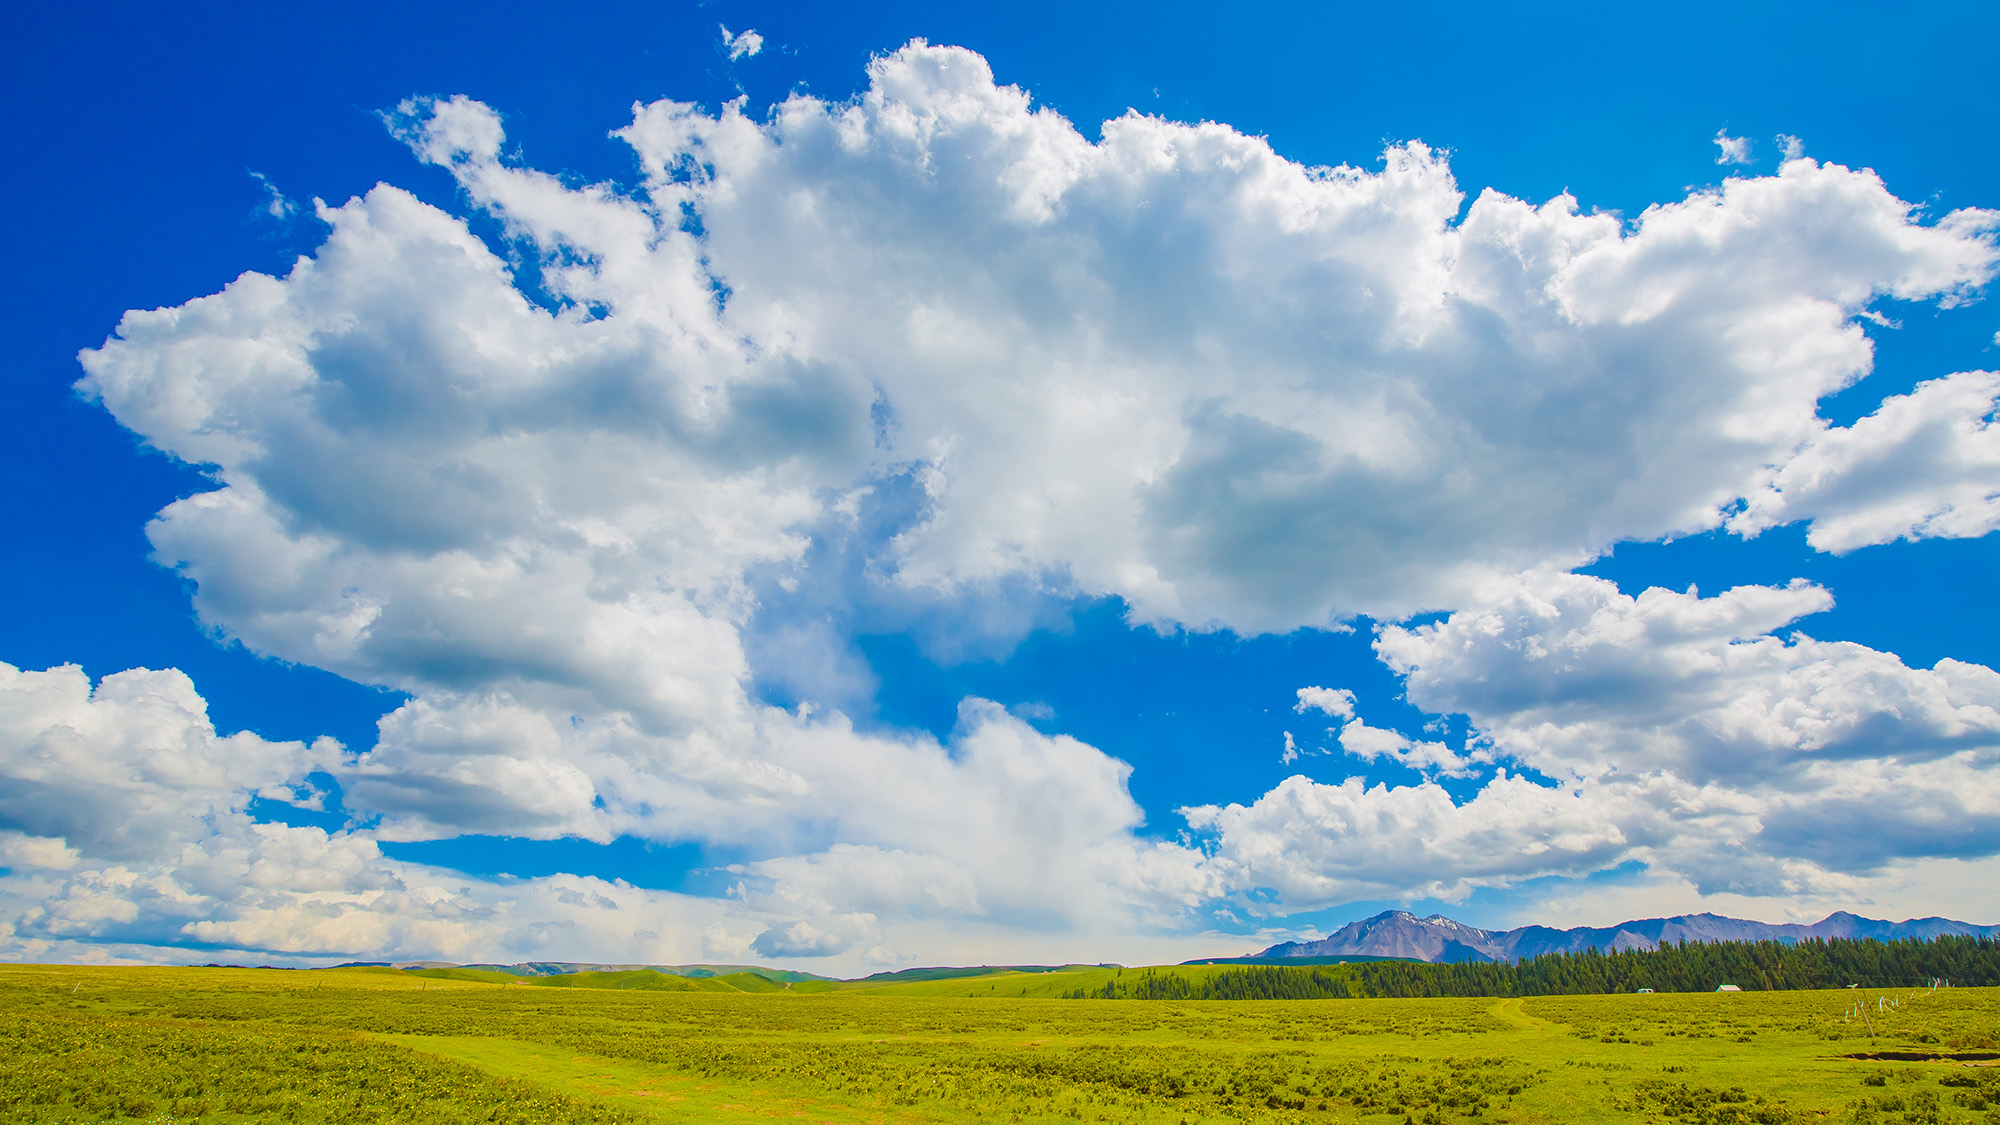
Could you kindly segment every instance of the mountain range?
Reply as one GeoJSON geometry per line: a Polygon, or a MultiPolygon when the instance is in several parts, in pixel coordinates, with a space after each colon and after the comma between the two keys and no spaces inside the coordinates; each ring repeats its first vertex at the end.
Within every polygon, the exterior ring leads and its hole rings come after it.
{"type": "Polygon", "coordinates": [[[1352,923],[1317,941],[1278,943],[1252,958],[1233,959],[1259,962],[1349,956],[1400,958],[1434,962],[1491,961],[1513,962],[1547,953],[1651,949],[1663,943],[1777,940],[1781,942],[1835,938],[1893,940],[1915,938],[1927,940],[1943,935],[2000,936],[2000,926],[1982,926],[1936,917],[1893,922],[1865,918],[1843,911],[1811,924],[1775,924],[1730,918],[1708,913],[1627,921],[1613,926],[1562,929],[1533,925],[1499,932],[1472,927],[1440,915],[1420,917],[1406,911],[1387,911],[1352,923]]]}

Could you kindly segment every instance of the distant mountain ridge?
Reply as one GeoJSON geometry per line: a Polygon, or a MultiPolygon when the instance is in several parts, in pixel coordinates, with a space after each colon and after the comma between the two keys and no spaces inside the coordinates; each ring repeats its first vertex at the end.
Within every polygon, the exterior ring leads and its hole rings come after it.
{"type": "Polygon", "coordinates": [[[693,978],[710,978],[740,973],[749,973],[781,983],[815,980],[824,981],[839,979],[801,971],[746,965],[696,964],[682,965],[582,962],[528,962],[509,964],[484,963],[464,964],[440,961],[356,961],[333,967],[340,968],[379,967],[400,969],[466,969],[505,973],[522,977],[543,977],[585,973],[607,973],[630,972],[649,969],[666,975],[693,978]]]}
{"type": "MultiPolygon", "coordinates": [[[[663,964],[546,961],[507,964],[489,963],[458,964],[451,961],[351,961],[335,968],[377,967],[404,970],[469,970],[502,973],[525,978],[551,977],[578,974],[618,974],[649,970],[666,975],[697,979],[713,978],[746,973],[784,984],[808,981],[851,983],[849,979],[755,965],[712,964],[667,965],[663,964]]],[[[1072,965],[1008,965],[965,967],[919,967],[879,972],[852,980],[870,982],[891,982],[939,980],[982,975],[998,972],[1049,973],[1079,967],[1072,965]]]]}
{"type": "Polygon", "coordinates": [[[1438,914],[1423,918],[1406,911],[1393,910],[1351,923],[1318,941],[1278,943],[1256,956],[1260,959],[1326,958],[1345,955],[1405,958],[1429,962],[1494,961],[1512,962],[1554,952],[1649,950],[1663,943],[1777,940],[1784,942],[1835,938],[1893,940],[1916,938],[1927,940],[1944,935],[2000,937],[2000,926],[1983,926],[1935,917],[1894,922],[1864,918],[1841,910],[1814,924],[1775,924],[1725,917],[1709,913],[1628,921],[1613,926],[1560,929],[1537,925],[1496,932],[1466,925],[1438,914]]]}

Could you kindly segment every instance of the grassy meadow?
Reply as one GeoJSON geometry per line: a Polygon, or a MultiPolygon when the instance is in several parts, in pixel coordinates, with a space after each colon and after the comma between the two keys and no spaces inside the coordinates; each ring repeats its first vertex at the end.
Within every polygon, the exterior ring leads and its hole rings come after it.
{"type": "Polygon", "coordinates": [[[886,983],[779,982],[748,974],[686,979],[647,972],[582,974],[535,983],[483,970],[284,970],[0,966],[0,1119],[11,1123],[190,1122],[797,1122],[854,1124],[899,1122],[1372,1123],[1473,1122],[1568,1123],[2000,1122],[2000,1068],[1986,1062],[1846,1058],[1880,1052],[2000,1054],[2000,989],[1814,991],[1495,998],[1226,1001],[1059,1000],[1137,971],[1088,967],[886,983]]]}

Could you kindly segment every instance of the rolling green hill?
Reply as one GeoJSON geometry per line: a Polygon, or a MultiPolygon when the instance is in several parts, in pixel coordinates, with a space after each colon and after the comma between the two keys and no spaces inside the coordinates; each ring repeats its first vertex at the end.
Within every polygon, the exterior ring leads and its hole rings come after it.
{"type": "Polygon", "coordinates": [[[1250,965],[1292,967],[1302,967],[1399,961],[1405,961],[1422,964],[1427,963],[1414,958],[1409,958],[1369,955],[1343,955],[1326,956],[1278,957],[1251,956],[1245,957],[1203,958],[1180,963],[1188,966],[1209,965],[1250,965]]]}
{"type": "Polygon", "coordinates": [[[719,964],[615,964],[572,962],[526,962],[508,965],[485,963],[462,965],[455,968],[501,973],[513,977],[540,977],[572,975],[587,972],[620,972],[650,970],[669,975],[692,978],[710,978],[749,973],[782,983],[806,980],[822,980],[835,979],[807,972],[749,965],[719,964]]]}
{"type": "MultiPolygon", "coordinates": [[[[791,991],[798,994],[838,993],[888,997],[931,998],[1023,998],[1066,999],[1103,996],[1108,987],[1116,996],[1127,996],[1135,984],[1143,990],[1165,988],[1179,995],[1206,995],[1215,991],[1215,979],[1243,975],[1243,966],[1168,966],[1136,968],[1117,966],[1074,965],[1052,968],[1036,966],[1027,969],[996,967],[982,972],[914,979],[884,980],[872,978],[843,982],[808,982],[794,985],[791,991]]],[[[1316,970],[1270,970],[1280,978],[1316,970]]],[[[1235,992],[1225,983],[1218,998],[1232,998],[1235,992]]],[[[1317,970],[1321,975],[1353,972],[1338,968],[1317,970]]]]}
{"type": "Polygon", "coordinates": [[[521,978],[505,972],[469,967],[423,968],[400,970],[404,975],[428,979],[466,981],[503,984],[520,982],[521,978]]]}
{"type": "Polygon", "coordinates": [[[877,973],[850,983],[880,983],[910,981],[939,980],[992,975],[998,973],[1049,973],[1081,968],[1086,966],[1017,965],[1013,966],[941,967],[915,968],[877,973]]]}
{"type": "Polygon", "coordinates": [[[536,987],[681,992],[764,993],[784,991],[790,982],[774,981],[758,973],[744,972],[702,977],[682,976],[646,968],[624,971],[585,972],[528,978],[525,983],[536,987]]]}

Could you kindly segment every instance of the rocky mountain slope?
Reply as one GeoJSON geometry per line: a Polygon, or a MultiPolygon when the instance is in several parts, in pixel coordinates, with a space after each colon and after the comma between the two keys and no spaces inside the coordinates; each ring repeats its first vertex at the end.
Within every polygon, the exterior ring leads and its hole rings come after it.
{"type": "Polygon", "coordinates": [[[1405,911],[1388,911],[1349,924],[1318,941],[1281,943],[1262,951],[1259,958],[1294,958],[1356,955],[1412,958],[1429,962],[1514,961],[1551,952],[1576,952],[1592,948],[1604,951],[1653,948],[1661,943],[1775,940],[1790,942],[1813,938],[1929,939],[1941,935],[2000,936],[2000,926],[1982,926],[1936,917],[1893,922],[1865,918],[1843,911],[1811,924],[1771,924],[1706,913],[1629,921],[1608,927],[1559,929],[1543,926],[1528,926],[1505,931],[1484,930],[1438,915],[1420,917],[1405,911]]]}

